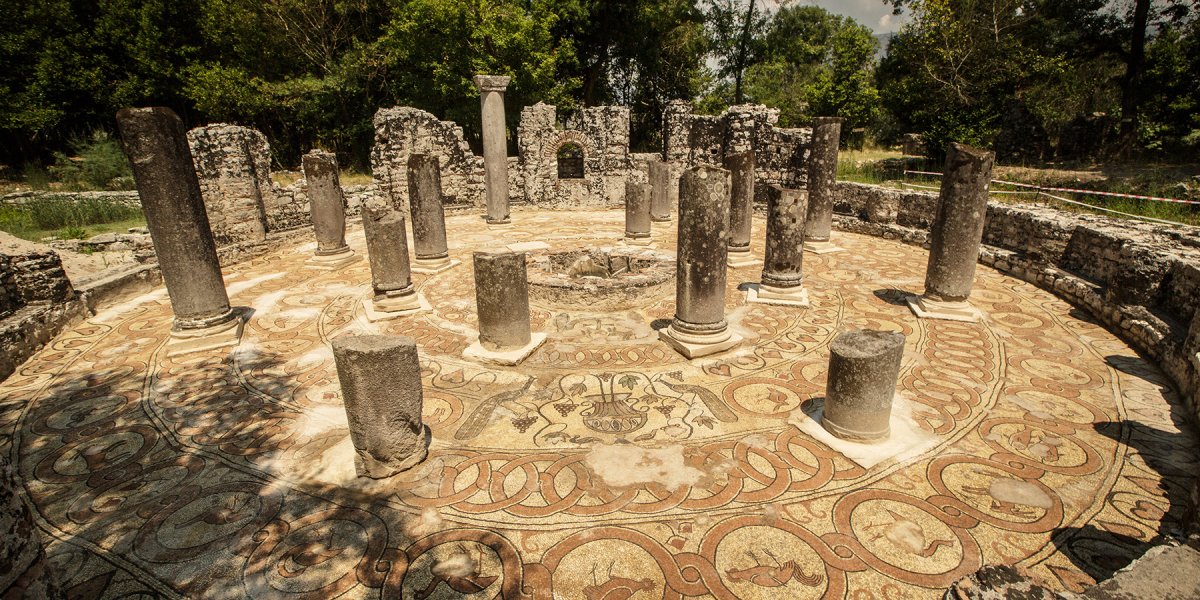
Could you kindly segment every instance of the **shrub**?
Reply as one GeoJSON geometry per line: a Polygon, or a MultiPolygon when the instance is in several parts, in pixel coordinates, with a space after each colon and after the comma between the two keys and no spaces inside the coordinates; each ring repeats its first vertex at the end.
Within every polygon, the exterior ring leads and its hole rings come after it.
{"type": "Polygon", "coordinates": [[[118,142],[110,137],[106,131],[98,130],[87,138],[76,138],[69,143],[75,156],[69,156],[59,152],[55,152],[55,164],[48,169],[56,179],[72,189],[114,190],[119,189],[133,189],[130,185],[132,175],[131,168],[118,142]]]}

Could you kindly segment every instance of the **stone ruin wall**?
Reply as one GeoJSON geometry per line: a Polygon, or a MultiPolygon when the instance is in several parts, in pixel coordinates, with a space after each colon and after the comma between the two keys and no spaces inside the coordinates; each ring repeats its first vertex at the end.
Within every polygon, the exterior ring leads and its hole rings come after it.
{"type": "Polygon", "coordinates": [[[0,254],[0,347],[5,348],[0,358],[0,381],[8,376],[23,362],[84,312],[85,307],[78,297],[62,266],[60,257],[53,252],[11,255],[0,254]]]}
{"type": "Polygon", "coordinates": [[[539,103],[521,110],[518,132],[520,188],[524,190],[524,201],[537,206],[551,208],[598,207],[623,204],[626,181],[630,178],[632,166],[629,149],[630,112],[627,107],[603,106],[584,108],[569,117],[560,129],[557,123],[557,111],[555,106],[539,103]],[[569,142],[583,149],[584,175],[582,179],[558,179],[557,151],[569,142]]]}
{"type": "MultiPolygon", "coordinates": [[[[1195,359],[1200,350],[1200,229],[1181,225],[1165,225],[1063,212],[1046,206],[993,202],[989,203],[980,262],[1048,290],[1071,303],[1084,308],[1140,352],[1154,359],[1181,391],[1194,417],[1200,420],[1200,363],[1195,359]]],[[[928,247],[929,228],[937,209],[938,193],[905,191],[864,184],[838,182],[835,219],[841,229],[928,247]]]]}
{"type": "Polygon", "coordinates": [[[755,201],[765,203],[768,186],[776,184],[795,189],[804,189],[807,185],[807,166],[812,134],[810,128],[781,128],[776,126],[779,114],[778,110],[752,104],[731,106],[719,115],[695,115],[690,102],[678,100],[670,102],[664,113],[664,155],[666,159],[684,165],[711,164],[724,167],[725,157],[731,154],[751,150],[755,151],[755,201]]]}
{"type": "MultiPolygon", "coordinates": [[[[211,228],[218,246],[264,241],[267,234],[311,225],[306,182],[301,179],[285,187],[275,183],[271,176],[271,151],[266,136],[252,128],[226,124],[213,124],[189,130],[188,138],[211,228]]],[[[347,195],[347,214],[352,217],[359,213],[362,198],[374,192],[367,186],[349,186],[344,189],[347,195]]]]}
{"type": "MultiPolygon", "coordinates": [[[[432,154],[438,157],[445,205],[483,206],[485,201],[484,165],[482,157],[475,155],[466,141],[461,127],[453,122],[439,120],[428,112],[409,107],[392,107],[378,110],[374,118],[375,138],[371,153],[371,165],[375,186],[384,197],[390,198],[393,205],[404,214],[408,214],[407,162],[412,153],[432,154]]],[[[510,159],[510,182],[514,170],[510,159]]]]}

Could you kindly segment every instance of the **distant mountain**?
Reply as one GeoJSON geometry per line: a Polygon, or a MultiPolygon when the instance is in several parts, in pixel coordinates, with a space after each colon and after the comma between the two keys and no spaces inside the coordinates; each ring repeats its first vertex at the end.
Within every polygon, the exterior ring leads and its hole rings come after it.
{"type": "Polygon", "coordinates": [[[874,36],[879,45],[876,58],[877,60],[881,60],[886,54],[888,45],[895,33],[889,32],[885,33],[876,33],[874,36]]]}

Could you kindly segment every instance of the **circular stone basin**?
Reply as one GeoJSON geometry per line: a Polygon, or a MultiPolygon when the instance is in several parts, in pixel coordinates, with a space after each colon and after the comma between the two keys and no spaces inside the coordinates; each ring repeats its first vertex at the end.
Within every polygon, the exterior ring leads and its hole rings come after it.
{"type": "Polygon", "coordinates": [[[644,304],[647,298],[657,296],[673,288],[675,276],[675,256],[670,253],[641,248],[606,247],[565,251],[550,251],[531,254],[528,260],[529,295],[532,301],[550,306],[573,307],[601,311],[638,306],[644,304]]]}

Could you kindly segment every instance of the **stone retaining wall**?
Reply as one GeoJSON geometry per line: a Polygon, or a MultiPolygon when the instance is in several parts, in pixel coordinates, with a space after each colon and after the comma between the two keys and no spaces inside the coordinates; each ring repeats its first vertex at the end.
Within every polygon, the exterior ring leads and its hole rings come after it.
{"type": "MultiPolygon", "coordinates": [[[[1200,343],[1200,228],[1157,224],[1064,212],[1040,205],[999,203],[989,202],[981,262],[1010,275],[1035,284],[1085,309],[1140,352],[1152,358],[1176,382],[1194,417],[1200,419],[1200,369],[1196,357],[1200,343]]],[[[835,222],[838,228],[928,247],[929,225],[936,211],[937,193],[905,191],[856,183],[838,182],[835,222]]]]}
{"type": "Polygon", "coordinates": [[[16,367],[37,351],[57,334],[81,316],[85,308],[64,272],[59,256],[52,252],[12,255],[0,254],[0,346],[5,350],[0,356],[0,379],[6,378],[16,367]]]}

